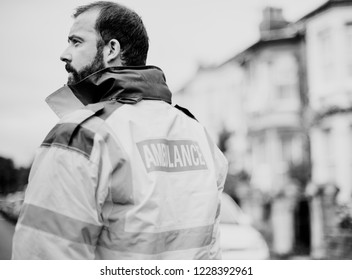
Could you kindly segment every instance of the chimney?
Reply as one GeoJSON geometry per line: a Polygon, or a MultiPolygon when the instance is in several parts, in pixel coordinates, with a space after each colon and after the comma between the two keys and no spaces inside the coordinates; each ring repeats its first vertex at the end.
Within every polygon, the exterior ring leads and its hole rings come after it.
{"type": "Polygon", "coordinates": [[[260,31],[260,34],[261,38],[267,37],[271,32],[285,28],[289,23],[283,16],[282,10],[281,8],[269,7],[265,7],[263,11],[263,18],[261,22],[259,27],[260,31]]]}

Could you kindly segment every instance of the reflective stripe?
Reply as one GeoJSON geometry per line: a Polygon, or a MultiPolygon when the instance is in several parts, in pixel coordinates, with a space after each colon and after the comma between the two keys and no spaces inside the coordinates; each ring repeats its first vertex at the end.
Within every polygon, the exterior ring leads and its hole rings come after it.
{"type": "Polygon", "coordinates": [[[82,243],[95,246],[97,242],[101,229],[101,226],[95,225],[78,220],[52,211],[35,205],[29,204],[24,204],[23,206],[21,218],[19,222],[23,225],[52,234],[64,239],[79,243],[82,243]]]}
{"type": "Polygon", "coordinates": [[[213,232],[213,224],[205,226],[155,233],[141,232],[124,232],[120,231],[116,232],[113,231],[113,226],[108,229],[104,229],[101,234],[98,245],[115,251],[127,252],[145,254],[158,254],[171,251],[185,250],[195,248],[199,248],[207,246],[211,243],[213,232]]]}
{"type": "Polygon", "coordinates": [[[78,124],[72,123],[60,123],[55,126],[49,133],[41,145],[47,147],[54,146],[52,145],[70,149],[78,152],[82,154],[89,159],[93,147],[94,141],[94,133],[88,129],[84,128],[78,124]]]}
{"type": "Polygon", "coordinates": [[[209,246],[201,248],[194,248],[183,250],[165,252],[158,254],[145,254],[122,251],[111,250],[107,248],[97,246],[95,253],[95,259],[116,260],[189,260],[194,259],[198,260],[221,259],[218,255],[217,258],[211,258],[209,246]]]}

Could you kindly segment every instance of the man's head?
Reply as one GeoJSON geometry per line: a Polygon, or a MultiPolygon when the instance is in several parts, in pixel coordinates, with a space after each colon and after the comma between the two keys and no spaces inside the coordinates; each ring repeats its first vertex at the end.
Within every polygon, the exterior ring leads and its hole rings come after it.
{"type": "Polygon", "coordinates": [[[144,25],[140,17],[133,11],[119,4],[105,1],[101,1],[78,7],[73,16],[74,22],[71,28],[68,38],[69,45],[60,58],[60,59],[66,63],[66,69],[69,73],[68,84],[73,84],[78,82],[93,73],[106,67],[117,66],[136,66],[145,65],[149,46],[147,33],[144,25]]]}

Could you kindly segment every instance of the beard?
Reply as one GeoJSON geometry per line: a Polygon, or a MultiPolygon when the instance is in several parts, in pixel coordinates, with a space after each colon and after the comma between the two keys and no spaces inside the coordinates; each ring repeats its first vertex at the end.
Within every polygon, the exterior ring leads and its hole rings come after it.
{"type": "Polygon", "coordinates": [[[100,40],[97,44],[97,52],[91,64],[88,65],[79,71],[75,70],[71,65],[67,63],[65,66],[66,72],[73,74],[68,77],[67,85],[71,85],[75,84],[79,82],[88,76],[100,70],[105,68],[105,65],[103,59],[103,51],[104,43],[100,40]]]}

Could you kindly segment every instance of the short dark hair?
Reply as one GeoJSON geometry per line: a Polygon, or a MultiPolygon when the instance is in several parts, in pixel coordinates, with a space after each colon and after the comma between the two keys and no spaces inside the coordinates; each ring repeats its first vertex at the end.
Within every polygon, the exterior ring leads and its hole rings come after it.
{"type": "Polygon", "coordinates": [[[108,1],[97,1],[87,5],[79,6],[73,15],[74,18],[87,11],[95,8],[101,10],[95,24],[95,28],[106,45],[110,40],[115,39],[119,41],[121,49],[121,55],[122,65],[133,66],[145,65],[146,63],[149,46],[149,41],[146,29],[140,16],[132,10],[120,4],[108,1]]]}

